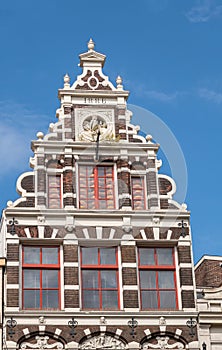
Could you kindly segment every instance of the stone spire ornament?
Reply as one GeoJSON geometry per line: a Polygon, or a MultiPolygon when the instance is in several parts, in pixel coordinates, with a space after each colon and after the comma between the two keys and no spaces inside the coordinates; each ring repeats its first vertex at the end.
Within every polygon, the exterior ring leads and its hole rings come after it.
{"type": "Polygon", "coordinates": [[[92,39],[91,37],[88,43],[88,49],[89,51],[93,51],[95,46],[95,44],[92,39]]]}
{"type": "Polygon", "coordinates": [[[119,90],[123,90],[122,79],[119,75],[116,79],[117,89],[119,90]]]}
{"type": "Polygon", "coordinates": [[[70,78],[68,74],[66,73],[64,77],[64,88],[69,88],[70,86],[70,78]]]}

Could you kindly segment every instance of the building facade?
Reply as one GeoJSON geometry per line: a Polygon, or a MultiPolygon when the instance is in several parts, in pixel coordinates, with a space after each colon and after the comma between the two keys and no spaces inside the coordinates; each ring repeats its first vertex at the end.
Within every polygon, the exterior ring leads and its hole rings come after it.
{"type": "Polygon", "coordinates": [[[138,126],[131,124],[132,113],[127,109],[128,91],[123,90],[122,79],[117,77],[115,87],[103,72],[105,56],[94,49],[94,44],[91,39],[88,44],[88,51],[80,55],[80,65],[82,72],[72,85],[68,74],[64,78],[64,87],[59,90],[60,107],[56,112],[57,122],[49,124],[49,134],[37,133],[37,140],[32,141],[33,157],[29,160],[32,171],[22,174],[17,181],[17,188],[20,198],[14,202],[9,202],[3,213],[1,226],[2,254],[7,260],[7,271],[5,283],[4,336],[4,349],[192,349],[200,349],[197,334],[196,320],[197,314],[190,223],[190,215],[184,204],[177,203],[173,198],[176,188],[175,182],[170,177],[160,173],[161,162],[157,158],[159,145],[153,142],[152,137],[140,135],[138,126]]]}
{"type": "Polygon", "coordinates": [[[206,256],[208,255],[202,257],[195,267],[195,272],[197,291],[197,305],[198,309],[199,329],[199,338],[201,342],[206,344],[206,348],[213,350],[218,350],[222,349],[222,256],[206,256]]]}

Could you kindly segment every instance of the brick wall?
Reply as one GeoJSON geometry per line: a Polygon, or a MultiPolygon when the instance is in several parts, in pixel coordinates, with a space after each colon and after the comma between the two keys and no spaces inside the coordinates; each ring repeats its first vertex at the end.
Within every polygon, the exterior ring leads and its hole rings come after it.
{"type": "Polygon", "coordinates": [[[195,273],[196,283],[197,287],[214,287],[216,288],[221,286],[222,284],[222,268],[219,264],[222,262],[222,258],[221,258],[221,262],[219,260],[210,260],[206,259],[196,268],[195,273]]]}

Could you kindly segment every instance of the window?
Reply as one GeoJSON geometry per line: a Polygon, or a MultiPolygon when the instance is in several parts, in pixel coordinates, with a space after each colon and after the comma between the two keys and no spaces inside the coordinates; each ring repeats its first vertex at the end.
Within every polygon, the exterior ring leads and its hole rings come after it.
{"type": "Polygon", "coordinates": [[[114,209],[115,205],[113,171],[113,166],[95,166],[97,167],[81,165],[79,168],[79,205],[80,209],[114,209]]]}
{"type": "Polygon", "coordinates": [[[81,262],[82,284],[82,307],[85,309],[111,310],[115,310],[119,308],[118,293],[118,272],[117,253],[116,248],[99,248],[91,247],[89,248],[82,248],[81,253],[81,262]]]}
{"type": "Polygon", "coordinates": [[[132,208],[135,210],[141,210],[146,209],[145,195],[144,180],[144,176],[135,176],[131,177],[132,198],[132,208]]]}
{"type": "Polygon", "coordinates": [[[22,278],[23,288],[22,299],[23,309],[59,309],[59,295],[60,275],[59,266],[60,268],[59,259],[59,247],[45,247],[23,246],[22,266],[23,264],[22,278]]]}
{"type": "Polygon", "coordinates": [[[48,208],[53,209],[58,209],[62,207],[62,200],[61,181],[61,175],[48,175],[48,208]]]}
{"type": "Polygon", "coordinates": [[[173,248],[139,248],[139,269],[140,281],[141,305],[142,309],[173,309],[177,308],[176,280],[175,271],[174,253],[173,248]]]}

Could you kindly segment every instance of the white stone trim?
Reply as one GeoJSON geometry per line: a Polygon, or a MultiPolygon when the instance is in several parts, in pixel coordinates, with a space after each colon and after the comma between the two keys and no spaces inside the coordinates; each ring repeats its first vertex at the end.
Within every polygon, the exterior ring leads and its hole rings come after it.
{"type": "Polygon", "coordinates": [[[79,288],[80,290],[79,285],[64,285],[64,290],[79,290],[79,288]]]}
{"type": "Polygon", "coordinates": [[[137,263],[122,263],[122,267],[128,267],[131,268],[129,267],[133,268],[137,268],[137,263]]]}
{"type": "Polygon", "coordinates": [[[63,266],[64,264],[64,267],[79,267],[79,263],[77,262],[64,262],[63,266]]]}
{"type": "Polygon", "coordinates": [[[192,268],[192,263],[180,263],[179,266],[181,268],[192,268]]]}
{"type": "Polygon", "coordinates": [[[123,285],[123,290],[138,290],[138,285],[123,285]]]}
{"type": "Polygon", "coordinates": [[[7,266],[19,266],[19,264],[20,266],[19,261],[8,261],[7,264],[7,266]]]}
{"type": "Polygon", "coordinates": [[[187,291],[192,291],[190,290],[194,291],[195,290],[194,286],[190,285],[183,285],[182,284],[181,289],[187,291]]]}
{"type": "Polygon", "coordinates": [[[19,284],[7,284],[6,287],[8,289],[19,289],[19,284]]]}

